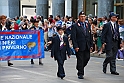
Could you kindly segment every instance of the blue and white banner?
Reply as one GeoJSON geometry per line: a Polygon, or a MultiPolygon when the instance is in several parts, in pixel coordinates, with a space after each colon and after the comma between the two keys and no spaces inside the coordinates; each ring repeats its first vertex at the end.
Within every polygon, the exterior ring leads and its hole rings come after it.
{"type": "Polygon", "coordinates": [[[44,37],[43,30],[25,30],[23,31],[4,31],[0,32],[0,61],[11,60],[21,60],[30,59],[34,58],[32,59],[39,58],[44,58],[44,37]]]}

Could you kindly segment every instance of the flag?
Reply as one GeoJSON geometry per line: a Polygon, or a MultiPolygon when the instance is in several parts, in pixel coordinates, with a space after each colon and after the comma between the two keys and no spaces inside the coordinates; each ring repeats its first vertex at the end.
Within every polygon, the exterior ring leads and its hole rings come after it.
{"type": "Polygon", "coordinates": [[[0,61],[11,60],[22,60],[31,59],[40,58],[44,58],[44,37],[43,30],[26,30],[22,31],[18,30],[19,31],[4,31],[0,32],[0,61]]]}

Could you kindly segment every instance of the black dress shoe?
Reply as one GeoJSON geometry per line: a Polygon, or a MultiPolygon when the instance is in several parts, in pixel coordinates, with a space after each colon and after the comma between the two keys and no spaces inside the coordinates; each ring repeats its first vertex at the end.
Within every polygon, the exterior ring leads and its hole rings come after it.
{"type": "Polygon", "coordinates": [[[60,77],[62,79],[65,77],[62,77],[64,76],[60,77]]]}
{"type": "Polygon", "coordinates": [[[103,65],[103,73],[107,74],[106,73],[106,66],[103,65]]]}
{"type": "Polygon", "coordinates": [[[119,75],[119,73],[117,72],[111,72],[111,74],[115,75],[119,75]]]}
{"type": "Polygon", "coordinates": [[[79,79],[84,79],[83,75],[79,75],[78,78],[79,79]]]}
{"type": "Polygon", "coordinates": [[[12,63],[8,63],[8,66],[12,66],[14,64],[12,63]]]}
{"type": "Polygon", "coordinates": [[[58,78],[61,78],[59,77],[61,76],[57,75],[58,78]]]}
{"type": "Polygon", "coordinates": [[[31,61],[31,64],[33,64],[35,63],[31,61]]]}
{"type": "Polygon", "coordinates": [[[106,73],[106,68],[103,68],[103,73],[107,74],[106,73]]]}
{"type": "Polygon", "coordinates": [[[39,62],[39,65],[43,65],[43,63],[41,62],[39,62]]]}
{"type": "Polygon", "coordinates": [[[58,74],[57,72],[57,77],[62,77],[58,74]]]}

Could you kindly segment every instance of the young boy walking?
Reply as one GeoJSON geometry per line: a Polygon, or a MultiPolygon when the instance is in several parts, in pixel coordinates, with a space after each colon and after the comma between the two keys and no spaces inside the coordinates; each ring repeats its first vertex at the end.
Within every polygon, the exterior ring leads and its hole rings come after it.
{"type": "Polygon", "coordinates": [[[62,80],[65,76],[65,72],[64,69],[63,65],[64,67],[64,61],[67,60],[66,53],[66,51],[68,56],[70,59],[70,49],[68,39],[65,35],[64,37],[64,32],[63,28],[59,26],[58,28],[57,26],[57,29],[58,35],[53,38],[52,43],[51,57],[53,58],[53,56],[56,61],[57,61],[58,65],[58,69],[57,76],[61,78],[62,80]]]}

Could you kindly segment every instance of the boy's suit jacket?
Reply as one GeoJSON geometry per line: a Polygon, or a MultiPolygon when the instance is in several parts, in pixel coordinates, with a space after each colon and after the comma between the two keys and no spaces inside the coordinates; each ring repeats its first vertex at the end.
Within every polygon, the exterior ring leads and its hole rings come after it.
{"type": "Polygon", "coordinates": [[[54,57],[55,60],[57,60],[61,58],[61,59],[66,60],[67,60],[66,51],[69,57],[70,54],[70,49],[68,39],[66,36],[63,36],[64,45],[62,49],[60,49],[60,41],[61,43],[59,36],[58,35],[56,36],[52,39],[52,44],[51,57],[54,57]]]}

